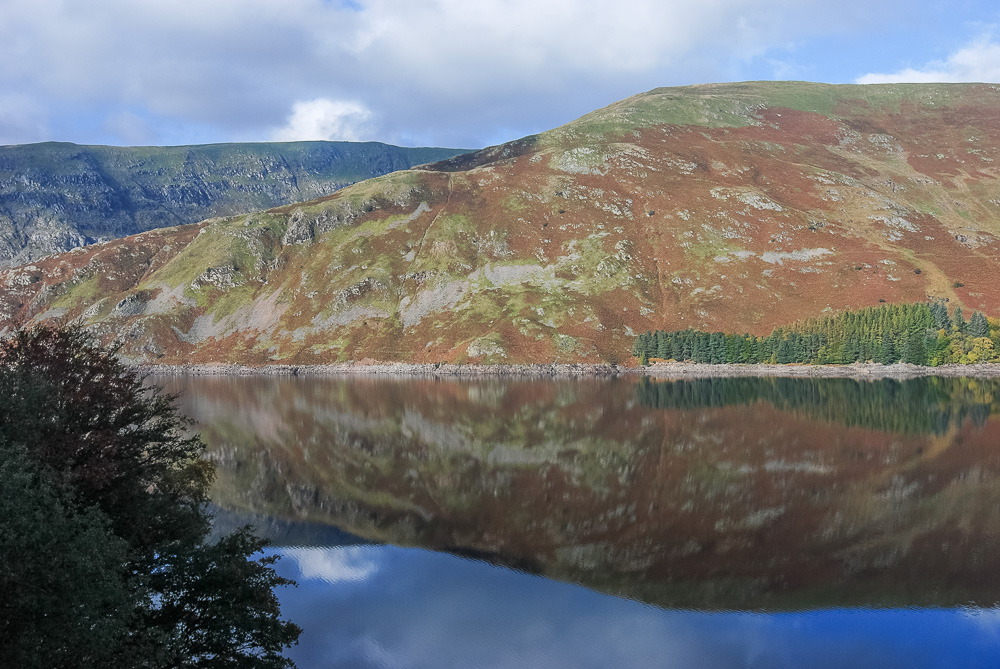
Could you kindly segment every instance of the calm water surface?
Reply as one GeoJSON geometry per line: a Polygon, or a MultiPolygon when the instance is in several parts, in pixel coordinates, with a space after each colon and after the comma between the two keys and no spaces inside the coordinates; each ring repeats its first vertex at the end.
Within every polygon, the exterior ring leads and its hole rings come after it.
{"type": "Polygon", "coordinates": [[[251,521],[274,539],[279,571],[300,583],[280,593],[284,612],[306,630],[291,655],[302,669],[318,667],[918,667],[998,667],[1000,659],[1000,382],[964,379],[889,381],[746,379],[658,382],[640,380],[458,381],[426,379],[187,378],[158,380],[182,395],[182,409],[195,419],[220,469],[213,495],[222,525],[251,521]]]}

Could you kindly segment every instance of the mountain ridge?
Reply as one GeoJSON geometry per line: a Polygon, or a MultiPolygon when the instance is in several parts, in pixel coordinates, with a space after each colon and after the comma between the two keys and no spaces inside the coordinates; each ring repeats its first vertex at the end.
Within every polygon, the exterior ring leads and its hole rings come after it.
{"type": "Polygon", "coordinates": [[[215,216],[240,214],[327,195],[350,183],[454,155],[465,150],[398,147],[377,142],[316,142],[236,143],[150,147],[92,146],[61,142],[0,146],[0,267],[21,264],[52,253],[170,225],[193,223],[215,216]]]}

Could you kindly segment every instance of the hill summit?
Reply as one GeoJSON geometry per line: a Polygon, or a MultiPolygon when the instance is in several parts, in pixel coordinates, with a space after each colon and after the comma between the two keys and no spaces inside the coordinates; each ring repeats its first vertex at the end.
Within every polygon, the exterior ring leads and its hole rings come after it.
{"type": "Polygon", "coordinates": [[[995,286],[1000,267],[1000,86],[967,84],[840,86],[795,82],[760,82],[657,89],[614,104],[554,130],[470,154],[364,181],[320,200],[137,235],[38,261],[0,274],[0,323],[79,317],[103,337],[123,340],[126,355],[163,362],[313,363],[360,359],[468,362],[626,361],[636,332],[692,328],[765,334],[778,325],[847,308],[934,298],[996,316],[1000,295],[995,286]]]}

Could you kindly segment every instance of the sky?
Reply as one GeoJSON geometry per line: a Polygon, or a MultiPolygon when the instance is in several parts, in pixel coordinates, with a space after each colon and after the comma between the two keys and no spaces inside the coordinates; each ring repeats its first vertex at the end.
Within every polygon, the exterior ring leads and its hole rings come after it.
{"type": "Polygon", "coordinates": [[[85,144],[170,145],[223,142],[317,140],[381,141],[400,145],[480,148],[556,127],[620,99],[658,87],[749,80],[800,80],[841,83],[1000,81],[1000,4],[992,0],[541,0],[1,0],[0,5],[0,145],[55,140],[85,144]]]}

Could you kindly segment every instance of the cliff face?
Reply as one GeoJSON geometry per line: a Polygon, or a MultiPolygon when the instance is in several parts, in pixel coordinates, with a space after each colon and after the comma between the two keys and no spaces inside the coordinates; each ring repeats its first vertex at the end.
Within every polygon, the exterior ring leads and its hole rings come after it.
{"type": "Polygon", "coordinates": [[[660,89],[630,98],[541,135],[356,184],[319,200],[96,245],[0,274],[0,324],[58,317],[81,318],[104,337],[125,339],[125,354],[167,362],[307,363],[368,358],[422,362],[625,361],[637,331],[692,328],[763,333],[780,324],[834,310],[935,297],[996,316],[1000,303],[994,280],[1000,271],[1000,87],[988,85],[832,86],[791,81],[660,89]]]}
{"type": "Polygon", "coordinates": [[[403,148],[376,143],[321,142],[232,144],[171,147],[112,147],[51,143],[0,147],[0,266],[10,266],[99,241],[122,237],[160,227],[192,223],[211,217],[243,213],[323,196],[354,182],[455,155],[459,150],[403,148]]]}

